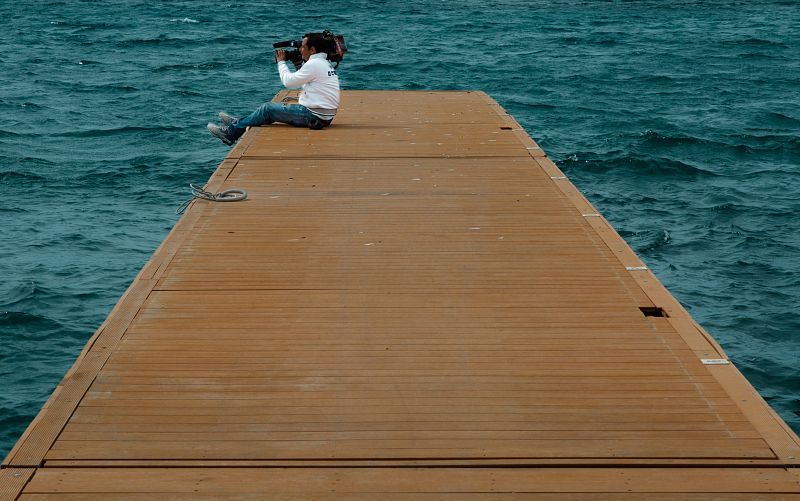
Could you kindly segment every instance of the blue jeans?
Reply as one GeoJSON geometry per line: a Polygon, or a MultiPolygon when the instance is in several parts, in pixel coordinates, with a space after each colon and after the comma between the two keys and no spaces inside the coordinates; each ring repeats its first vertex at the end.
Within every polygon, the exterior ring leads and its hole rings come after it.
{"type": "Polygon", "coordinates": [[[230,140],[235,141],[243,135],[247,127],[263,125],[278,122],[289,124],[298,127],[321,128],[330,124],[319,119],[304,106],[299,104],[293,104],[269,102],[262,105],[246,117],[237,119],[229,126],[223,129],[230,140]]]}

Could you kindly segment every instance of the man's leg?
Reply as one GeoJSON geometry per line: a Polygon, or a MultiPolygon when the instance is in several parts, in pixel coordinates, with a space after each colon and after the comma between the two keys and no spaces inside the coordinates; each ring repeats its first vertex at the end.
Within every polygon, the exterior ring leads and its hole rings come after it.
{"type": "Polygon", "coordinates": [[[275,103],[271,102],[264,104],[246,117],[236,120],[224,129],[228,137],[231,141],[235,141],[245,133],[246,127],[270,124],[276,122],[286,123],[298,127],[307,127],[310,119],[315,118],[305,106],[297,104],[275,103]]]}

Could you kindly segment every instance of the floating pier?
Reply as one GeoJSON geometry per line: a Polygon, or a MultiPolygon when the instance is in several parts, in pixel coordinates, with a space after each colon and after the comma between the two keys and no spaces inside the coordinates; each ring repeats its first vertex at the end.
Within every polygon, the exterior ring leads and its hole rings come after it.
{"type": "Polygon", "coordinates": [[[121,299],[4,462],[0,475],[0,499],[203,499],[219,497],[320,500],[643,499],[782,498],[800,494],[800,440],[751,387],[714,340],[689,315],[512,117],[483,92],[347,91],[334,126],[321,132],[276,125],[250,130],[211,175],[207,189],[245,188],[250,198],[238,203],[194,201],[121,299]]]}

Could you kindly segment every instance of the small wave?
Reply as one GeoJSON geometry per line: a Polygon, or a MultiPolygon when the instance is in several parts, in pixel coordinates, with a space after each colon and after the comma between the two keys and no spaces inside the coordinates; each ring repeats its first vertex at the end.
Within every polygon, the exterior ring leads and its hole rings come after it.
{"type": "Polygon", "coordinates": [[[151,71],[155,72],[174,71],[200,69],[217,69],[222,68],[228,65],[228,63],[220,61],[212,61],[214,62],[209,62],[194,64],[176,64],[160,66],[151,71]]]}
{"type": "Polygon", "coordinates": [[[197,43],[197,39],[193,38],[171,37],[165,34],[161,34],[154,38],[140,38],[124,40],[121,40],[116,43],[117,46],[127,48],[142,46],[157,46],[161,45],[175,47],[182,47],[188,45],[193,45],[197,43]]]}
{"type": "Polygon", "coordinates": [[[766,249],[769,244],[769,242],[762,237],[746,233],[753,233],[734,225],[729,225],[726,232],[727,234],[736,236],[739,239],[733,243],[732,248],[737,252],[752,252],[756,249],[766,249]]]}
{"type": "Polygon", "coordinates": [[[750,46],[769,47],[788,48],[786,44],[769,40],[751,37],[752,38],[748,38],[739,40],[731,40],[722,42],[722,45],[729,46],[750,46]]]}
{"type": "Polygon", "coordinates": [[[730,137],[746,144],[737,144],[735,147],[739,152],[762,152],[783,153],[795,156],[800,154],[800,137],[792,134],[766,134],[762,135],[746,134],[738,134],[729,136],[730,137]]]}
{"type": "Polygon", "coordinates": [[[43,329],[53,329],[58,328],[62,325],[58,322],[45,316],[18,311],[0,311],[0,327],[18,327],[22,326],[29,327],[34,326],[43,329]]]}
{"type": "Polygon", "coordinates": [[[15,285],[10,290],[3,294],[4,298],[4,302],[0,304],[0,308],[7,310],[19,305],[26,301],[42,301],[56,297],[53,292],[33,282],[29,282],[15,285]]]}
{"type": "Polygon", "coordinates": [[[778,112],[767,112],[765,115],[766,120],[770,123],[774,125],[786,126],[790,126],[795,127],[800,126],[800,120],[786,115],[782,113],[778,112]]]}
{"type": "MultiPolygon", "coordinates": [[[[45,286],[40,283],[31,281],[20,283],[3,292],[3,301],[0,305],[0,311],[12,315],[12,319],[27,318],[45,318],[31,312],[32,309],[50,311],[55,307],[69,309],[69,304],[82,302],[100,297],[97,288],[86,286],[83,282],[81,270],[74,266],[64,266],[72,280],[49,287],[45,286]]],[[[52,247],[66,242],[72,248],[83,246],[91,244],[99,248],[114,246],[109,242],[98,239],[93,240],[79,233],[71,233],[53,238],[46,244],[52,247]]]]}
{"type": "Polygon", "coordinates": [[[479,20],[471,20],[469,21],[463,21],[454,23],[450,25],[448,31],[451,33],[469,33],[473,36],[478,36],[482,33],[484,33],[490,29],[493,25],[493,21],[479,20]]]}
{"type": "Polygon", "coordinates": [[[643,82],[652,85],[669,85],[673,83],[676,79],[672,76],[663,74],[658,74],[654,75],[649,75],[643,78],[643,82]]]}
{"type": "Polygon", "coordinates": [[[118,83],[96,84],[89,84],[71,81],[64,81],[44,79],[35,79],[33,83],[43,85],[59,87],[73,93],[79,92],[84,93],[95,93],[107,90],[129,92],[137,92],[141,89],[130,85],[118,83]]]}
{"type": "Polygon", "coordinates": [[[693,136],[677,135],[665,135],[652,130],[647,130],[639,134],[639,138],[648,146],[666,146],[689,145],[694,145],[707,143],[708,142],[693,136]]]}
{"type": "Polygon", "coordinates": [[[625,240],[631,244],[635,251],[645,254],[669,244],[671,240],[670,233],[664,229],[652,229],[654,230],[636,231],[621,231],[620,234],[625,240]]]}
{"type": "Polygon", "coordinates": [[[75,182],[82,185],[92,185],[101,186],[106,190],[119,187],[127,187],[144,179],[157,178],[160,185],[174,181],[181,181],[185,178],[171,169],[163,169],[162,167],[170,162],[169,156],[160,155],[146,155],[123,160],[124,166],[118,163],[110,164],[104,164],[100,167],[83,171],[75,178],[75,182]]]}
{"type": "MultiPolygon", "coordinates": [[[[132,157],[128,157],[120,160],[125,163],[127,169],[146,170],[152,167],[159,167],[170,161],[170,156],[162,153],[151,153],[153,154],[137,155],[132,157]]],[[[115,170],[115,172],[119,172],[119,170],[115,170]]]]}
{"type": "Polygon", "coordinates": [[[0,171],[0,182],[18,185],[22,184],[23,186],[28,183],[33,183],[46,181],[46,178],[37,174],[27,172],[11,171],[0,171]]]}
{"type": "Polygon", "coordinates": [[[47,168],[51,168],[57,165],[57,163],[46,158],[26,156],[24,157],[16,157],[0,156],[0,162],[8,163],[10,162],[22,164],[27,166],[31,165],[40,166],[47,168]]]}
{"type": "Polygon", "coordinates": [[[800,171],[789,169],[783,169],[771,166],[767,168],[756,168],[750,171],[744,171],[738,175],[741,179],[746,180],[760,179],[771,180],[781,176],[792,178],[800,176],[800,171]]]}
{"type": "Polygon", "coordinates": [[[636,175],[671,178],[692,178],[706,176],[718,176],[715,173],[671,158],[648,156],[630,153],[616,152],[601,155],[581,152],[570,155],[560,163],[567,172],[572,169],[600,173],[619,171],[630,171],[636,175]]]}
{"type": "Polygon", "coordinates": [[[388,69],[395,69],[402,68],[406,65],[399,63],[393,63],[377,62],[371,63],[361,64],[357,66],[359,71],[368,71],[388,69]]]}
{"type": "Polygon", "coordinates": [[[137,92],[141,89],[130,85],[110,84],[100,84],[102,85],[93,86],[97,89],[108,89],[117,91],[130,92],[137,92]]]}
{"type": "Polygon", "coordinates": [[[736,273],[751,278],[762,278],[766,276],[776,276],[784,273],[784,270],[773,266],[766,262],[752,260],[740,259],[735,262],[737,268],[736,273]]]}
{"type": "Polygon", "coordinates": [[[55,137],[99,137],[142,132],[158,132],[182,130],[182,128],[177,126],[157,127],[126,126],[112,129],[92,129],[83,131],[67,132],[52,134],[55,137]]]}
{"type": "Polygon", "coordinates": [[[17,214],[30,212],[20,207],[6,207],[0,206],[0,213],[15,213],[17,214]]]}
{"type": "MultiPolygon", "coordinates": [[[[715,151],[733,153],[737,156],[742,155],[747,155],[757,152],[777,152],[783,150],[791,152],[796,149],[800,141],[795,136],[769,135],[758,136],[742,134],[726,136],[731,141],[704,139],[689,135],[673,135],[663,134],[652,130],[648,130],[642,133],[638,134],[637,141],[643,148],[672,148],[679,147],[699,149],[708,152],[715,151]]],[[[788,118],[786,120],[774,119],[774,125],[778,125],[779,121],[788,126],[793,125],[792,119],[788,118]]]]}
{"type": "Polygon", "coordinates": [[[201,21],[186,17],[184,18],[176,18],[170,19],[170,22],[175,22],[187,24],[197,24],[201,21]]]}
{"type": "Polygon", "coordinates": [[[50,109],[49,107],[40,104],[27,101],[24,102],[18,105],[21,107],[33,110],[41,110],[50,109]]]}
{"type": "MultiPolygon", "coordinates": [[[[70,233],[61,236],[53,241],[54,244],[67,244],[70,249],[78,249],[90,251],[96,251],[108,248],[113,246],[112,242],[99,238],[90,238],[83,234],[79,233],[70,233]]],[[[90,293],[80,293],[76,294],[69,294],[70,298],[93,297],[94,295],[90,293]]]]}
{"type": "Polygon", "coordinates": [[[601,39],[595,42],[597,45],[604,46],[615,46],[619,44],[617,40],[609,38],[604,38],[606,39],[601,39]]]}
{"type": "Polygon", "coordinates": [[[508,106],[520,106],[528,109],[539,110],[551,110],[558,109],[556,105],[545,103],[530,99],[526,96],[511,96],[506,102],[508,106]]]}
{"type": "Polygon", "coordinates": [[[177,89],[179,90],[169,90],[168,93],[183,96],[194,96],[192,97],[204,96],[204,94],[196,91],[187,90],[183,90],[177,89]]]}
{"type": "Polygon", "coordinates": [[[75,32],[79,32],[100,30],[117,27],[115,25],[103,22],[92,23],[81,20],[75,21],[77,22],[57,20],[49,22],[53,26],[68,28],[73,28],[75,32]]]}
{"type": "Polygon", "coordinates": [[[533,110],[553,110],[557,109],[557,106],[549,104],[543,103],[533,103],[527,104],[521,103],[520,105],[526,108],[533,110]]]}
{"type": "Polygon", "coordinates": [[[775,59],[775,56],[759,52],[748,52],[744,53],[741,53],[736,56],[743,59],[754,60],[760,60],[775,59]]]}
{"type": "Polygon", "coordinates": [[[427,88],[423,85],[419,83],[415,82],[408,82],[401,85],[402,89],[415,90],[423,90],[427,88]]]}
{"type": "MultiPolygon", "coordinates": [[[[733,202],[724,202],[705,206],[698,206],[698,210],[700,210],[711,213],[717,218],[725,217],[729,218],[740,214],[747,213],[749,208],[744,204],[733,202]]],[[[727,228],[730,234],[739,235],[743,233],[743,229],[735,225],[729,225],[727,228]]]]}

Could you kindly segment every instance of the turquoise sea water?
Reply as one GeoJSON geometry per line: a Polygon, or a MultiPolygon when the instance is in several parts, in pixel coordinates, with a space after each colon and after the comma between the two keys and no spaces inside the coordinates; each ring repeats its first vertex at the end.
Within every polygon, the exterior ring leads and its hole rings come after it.
{"type": "Polygon", "coordinates": [[[345,34],[351,51],[339,70],[344,88],[352,89],[479,89],[488,92],[520,122],[707,330],[716,337],[749,380],[796,431],[800,430],[800,218],[800,3],[796,1],[463,1],[410,0],[403,2],[342,0],[315,7],[309,3],[178,1],[34,1],[24,4],[0,1],[0,115],[0,450],[4,456],[39,409],[87,341],[177,219],[174,209],[188,197],[187,183],[205,181],[228,150],[204,130],[219,109],[242,114],[280,90],[270,43],[326,27],[345,34]]]}

